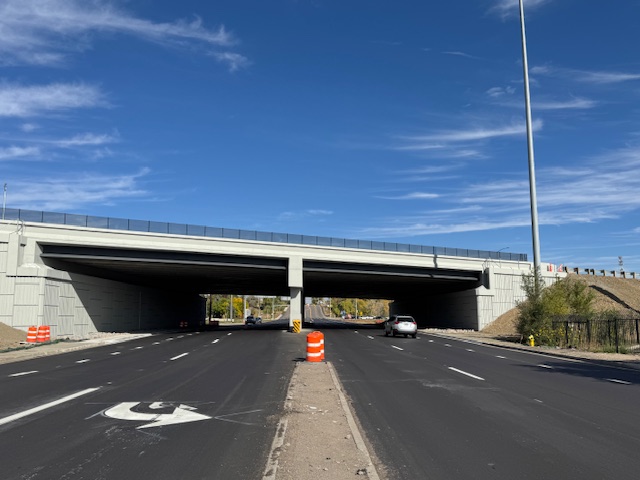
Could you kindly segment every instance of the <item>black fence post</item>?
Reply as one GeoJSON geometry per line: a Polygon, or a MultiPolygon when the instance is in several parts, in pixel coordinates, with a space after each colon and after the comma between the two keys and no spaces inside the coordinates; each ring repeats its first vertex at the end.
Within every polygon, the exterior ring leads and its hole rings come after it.
{"type": "Polygon", "coordinates": [[[615,333],[616,353],[619,353],[619,337],[618,330],[619,326],[618,319],[617,317],[614,319],[615,333]]]}
{"type": "Polygon", "coordinates": [[[565,321],[565,348],[569,346],[569,337],[568,333],[569,329],[569,320],[565,321]]]}
{"type": "Polygon", "coordinates": [[[636,343],[639,344],[640,344],[640,333],[639,324],[639,320],[637,317],[635,321],[636,333],[636,343]]]}

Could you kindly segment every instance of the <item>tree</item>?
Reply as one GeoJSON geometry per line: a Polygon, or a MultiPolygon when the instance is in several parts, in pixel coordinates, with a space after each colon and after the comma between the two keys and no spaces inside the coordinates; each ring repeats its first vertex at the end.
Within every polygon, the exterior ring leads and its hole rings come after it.
{"type": "Polygon", "coordinates": [[[522,287],[526,295],[527,299],[519,304],[518,331],[524,336],[534,335],[538,344],[554,344],[558,334],[554,329],[553,322],[554,318],[572,315],[588,318],[593,313],[592,304],[595,295],[584,282],[571,276],[561,280],[557,280],[550,286],[544,288],[544,282],[538,270],[534,274],[522,276],[522,287]]]}

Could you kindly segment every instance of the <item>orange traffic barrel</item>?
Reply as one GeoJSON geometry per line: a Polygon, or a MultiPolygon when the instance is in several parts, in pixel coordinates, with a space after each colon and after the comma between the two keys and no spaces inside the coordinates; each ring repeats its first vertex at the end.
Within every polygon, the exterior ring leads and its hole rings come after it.
{"type": "Polygon", "coordinates": [[[37,341],[38,343],[42,343],[50,341],[50,327],[48,326],[39,326],[37,332],[37,341]]]}
{"type": "Polygon", "coordinates": [[[309,362],[319,362],[324,360],[324,336],[320,331],[315,331],[307,334],[307,353],[306,360],[309,362]]]}
{"type": "Polygon", "coordinates": [[[28,326],[27,338],[27,342],[30,343],[36,343],[37,339],[37,334],[38,328],[35,326],[30,326],[29,328],[28,326]]]}

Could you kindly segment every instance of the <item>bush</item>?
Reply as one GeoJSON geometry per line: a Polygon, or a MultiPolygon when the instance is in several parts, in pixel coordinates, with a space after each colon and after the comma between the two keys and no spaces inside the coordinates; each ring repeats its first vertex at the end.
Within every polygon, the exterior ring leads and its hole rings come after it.
{"type": "Polygon", "coordinates": [[[526,338],[530,335],[534,336],[537,344],[550,345],[554,346],[562,334],[562,329],[553,325],[553,318],[562,316],[575,315],[584,318],[588,318],[593,315],[592,303],[594,298],[594,294],[585,283],[574,277],[569,276],[562,280],[558,279],[550,286],[545,287],[543,278],[538,269],[534,274],[526,275],[522,277],[524,291],[527,299],[518,305],[519,313],[517,326],[518,332],[526,338]]]}

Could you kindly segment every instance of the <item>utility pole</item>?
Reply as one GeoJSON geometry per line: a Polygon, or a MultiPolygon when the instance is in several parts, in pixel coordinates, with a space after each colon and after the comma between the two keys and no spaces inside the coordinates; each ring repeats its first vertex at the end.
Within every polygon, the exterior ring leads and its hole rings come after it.
{"type": "Polygon", "coordinates": [[[530,198],[534,263],[534,269],[537,275],[540,269],[540,254],[536,187],[533,140],[529,81],[527,51],[523,0],[519,0],[522,48],[525,102],[528,151],[530,198]]]}

